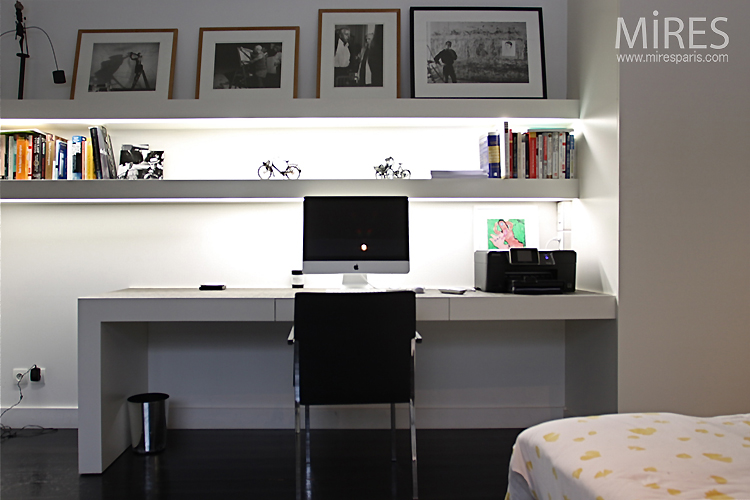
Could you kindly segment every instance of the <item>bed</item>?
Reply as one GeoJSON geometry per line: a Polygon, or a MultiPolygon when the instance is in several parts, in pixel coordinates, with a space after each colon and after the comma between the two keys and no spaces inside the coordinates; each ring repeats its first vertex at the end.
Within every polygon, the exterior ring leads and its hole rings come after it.
{"type": "Polygon", "coordinates": [[[507,500],[629,500],[680,499],[749,500],[750,496],[750,414],[702,418],[669,413],[610,414],[597,417],[569,418],[543,423],[523,431],[518,437],[511,457],[507,500]]]}

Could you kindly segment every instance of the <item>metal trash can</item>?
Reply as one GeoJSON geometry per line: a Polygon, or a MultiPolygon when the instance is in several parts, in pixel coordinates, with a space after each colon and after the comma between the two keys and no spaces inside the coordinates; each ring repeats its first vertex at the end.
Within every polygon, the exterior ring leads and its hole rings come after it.
{"type": "Polygon", "coordinates": [[[131,440],[132,447],[136,453],[143,454],[157,453],[165,449],[166,445],[167,417],[167,407],[169,395],[162,393],[144,393],[128,397],[128,410],[130,422],[131,440]]]}

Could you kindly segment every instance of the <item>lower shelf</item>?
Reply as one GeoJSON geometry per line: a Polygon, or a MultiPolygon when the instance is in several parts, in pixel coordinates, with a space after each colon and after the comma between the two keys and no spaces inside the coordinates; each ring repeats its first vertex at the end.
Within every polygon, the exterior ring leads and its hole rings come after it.
{"type": "Polygon", "coordinates": [[[1,202],[32,203],[55,202],[74,202],[85,203],[129,201],[157,202],[202,201],[252,201],[256,199],[300,199],[305,196],[340,195],[398,195],[421,199],[440,199],[448,201],[452,199],[551,201],[574,199],[578,197],[578,179],[422,179],[418,180],[157,180],[92,180],[88,181],[42,180],[21,181],[11,180],[0,181],[0,198],[1,202]]]}

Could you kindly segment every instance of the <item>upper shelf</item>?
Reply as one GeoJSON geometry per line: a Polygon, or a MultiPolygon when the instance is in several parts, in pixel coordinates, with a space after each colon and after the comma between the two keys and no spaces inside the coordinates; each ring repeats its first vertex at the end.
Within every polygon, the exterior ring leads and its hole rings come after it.
{"type": "Polygon", "coordinates": [[[415,179],[411,180],[163,180],[78,180],[72,181],[60,180],[0,181],[0,198],[2,202],[25,202],[29,203],[50,202],[127,202],[238,201],[300,199],[305,196],[320,195],[404,195],[414,199],[493,201],[499,200],[552,201],[578,198],[578,179],[572,179],[415,179]]]}
{"type": "Polygon", "coordinates": [[[253,102],[247,101],[224,102],[182,99],[164,101],[156,105],[127,105],[117,102],[104,106],[71,100],[1,100],[0,109],[4,127],[28,126],[29,122],[66,124],[73,122],[131,124],[138,126],[210,128],[212,119],[218,121],[217,126],[225,126],[228,119],[244,121],[246,126],[256,126],[254,122],[261,122],[265,126],[278,119],[280,126],[324,126],[326,119],[336,126],[342,126],[342,119],[350,119],[368,126],[437,126],[459,126],[468,123],[475,125],[483,120],[514,119],[543,123],[547,120],[553,120],[557,123],[571,123],[579,118],[579,100],[495,99],[368,99],[354,100],[304,99],[253,102]]]}

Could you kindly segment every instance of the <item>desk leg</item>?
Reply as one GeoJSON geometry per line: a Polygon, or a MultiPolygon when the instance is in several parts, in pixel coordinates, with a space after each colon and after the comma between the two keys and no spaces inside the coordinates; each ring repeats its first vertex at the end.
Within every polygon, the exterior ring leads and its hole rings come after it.
{"type": "Polygon", "coordinates": [[[127,397],[148,391],[148,328],[146,323],[108,323],[101,320],[104,315],[95,318],[93,309],[79,302],[79,344],[78,348],[79,362],[79,429],[78,433],[79,449],[79,473],[101,473],[124,451],[130,446],[129,424],[127,414],[127,397]]]}

